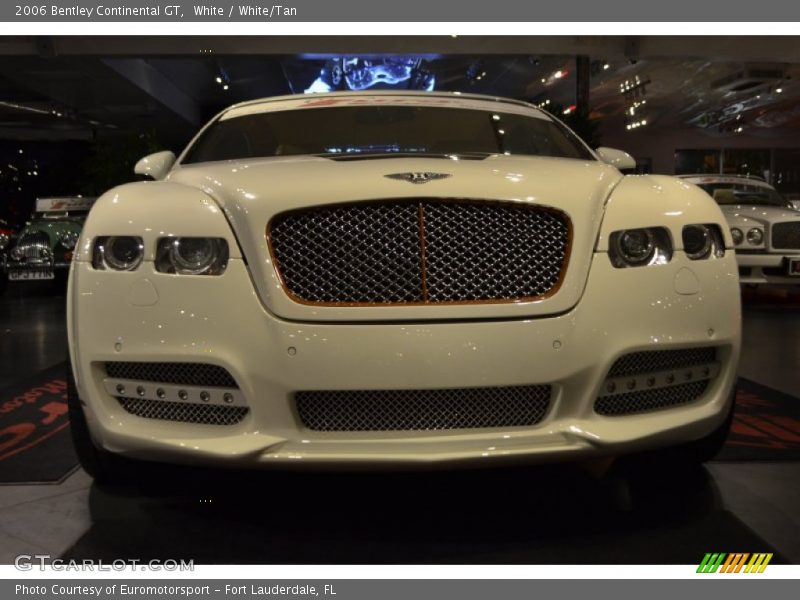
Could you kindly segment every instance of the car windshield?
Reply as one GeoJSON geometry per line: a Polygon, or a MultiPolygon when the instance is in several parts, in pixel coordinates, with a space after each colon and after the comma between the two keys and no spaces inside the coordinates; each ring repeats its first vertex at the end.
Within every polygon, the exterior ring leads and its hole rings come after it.
{"type": "Polygon", "coordinates": [[[491,111],[456,108],[382,105],[378,106],[352,106],[265,112],[218,120],[211,124],[185,154],[182,164],[249,158],[300,155],[321,155],[330,157],[355,158],[379,155],[456,155],[479,157],[495,154],[525,155],[596,160],[588,148],[563,125],[549,119],[491,111]]]}
{"type": "Polygon", "coordinates": [[[718,204],[722,205],[741,204],[764,205],[770,205],[784,207],[791,207],[790,203],[785,199],[775,190],[767,187],[761,186],[743,184],[725,183],[706,183],[699,186],[711,195],[718,204]]]}

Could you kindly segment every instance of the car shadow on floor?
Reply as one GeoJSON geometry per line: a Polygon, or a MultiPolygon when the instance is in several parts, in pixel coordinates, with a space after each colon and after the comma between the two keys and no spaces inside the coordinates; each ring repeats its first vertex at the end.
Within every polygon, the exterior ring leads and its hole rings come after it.
{"type": "Polygon", "coordinates": [[[763,540],[722,507],[715,487],[706,470],[676,473],[661,469],[619,467],[599,478],[572,465],[494,470],[377,474],[323,474],[236,472],[159,468],[147,471],[148,486],[93,486],[90,493],[91,528],[62,557],[66,559],[190,559],[199,564],[698,564],[707,551],[775,552],[763,540]]]}

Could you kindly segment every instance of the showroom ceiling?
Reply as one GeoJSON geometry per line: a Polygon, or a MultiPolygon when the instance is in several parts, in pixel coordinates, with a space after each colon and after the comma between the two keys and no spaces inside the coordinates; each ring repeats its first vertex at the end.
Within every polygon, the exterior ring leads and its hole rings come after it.
{"type": "Polygon", "coordinates": [[[182,143],[205,120],[227,104],[258,97],[301,92],[315,81],[333,56],[359,56],[373,61],[398,54],[419,59],[420,69],[435,79],[435,89],[477,92],[522,98],[568,111],[575,103],[576,69],[575,53],[589,56],[591,112],[603,120],[603,127],[622,129],[643,122],[649,128],[692,128],[714,136],[733,136],[742,133],[758,136],[797,135],[800,125],[800,49],[796,38],[763,38],[752,44],[739,44],[736,38],[656,38],[610,37],[470,38],[443,36],[420,38],[145,38],[51,38],[13,37],[0,39],[0,137],[7,139],[87,139],[100,132],[155,130],[170,143],[182,143]]]}

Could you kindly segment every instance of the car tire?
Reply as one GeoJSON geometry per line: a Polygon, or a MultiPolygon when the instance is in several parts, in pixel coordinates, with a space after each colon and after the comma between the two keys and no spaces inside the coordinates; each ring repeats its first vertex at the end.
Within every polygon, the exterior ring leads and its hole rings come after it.
{"type": "Polygon", "coordinates": [[[97,448],[92,439],[74,379],[71,366],[69,366],[67,374],[67,391],[68,413],[73,444],[80,466],[98,483],[119,483],[123,481],[128,470],[127,460],[101,449],[97,448]]]}

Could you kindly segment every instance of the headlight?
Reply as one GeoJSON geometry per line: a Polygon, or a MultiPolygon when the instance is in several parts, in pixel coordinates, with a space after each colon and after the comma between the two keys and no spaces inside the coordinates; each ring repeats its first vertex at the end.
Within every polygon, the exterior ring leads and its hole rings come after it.
{"type": "Polygon", "coordinates": [[[17,260],[21,259],[23,255],[23,253],[21,249],[17,246],[10,251],[10,255],[12,259],[17,260]]]}
{"type": "Polygon", "coordinates": [[[657,228],[643,228],[618,231],[611,234],[610,239],[609,254],[613,265],[618,268],[642,266],[656,264],[665,264],[671,259],[672,249],[669,235],[665,228],[655,227],[657,228]]]}
{"type": "Polygon", "coordinates": [[[763,231],[758,228],[751,228],[747,233],[746,238],[748,242],[752,245],[761,245],[763,242],[763,231]]]}
{"type": "Polygon", "coordinates": [[[733,241],[735,245],[740,245],[744,239],[744,235],[741,229],[735,227],[731,229],[731,234],[733,241]]]}
{"type": "Polygon", "coordinates": [[[682,237],[684,252],[690,260],[699,260],[708,258],[712,256],[719,257],[724,256],[725,251],[723,238],[720,229],[715,225],[694,224],[685,226],[682,231],[682,237]]]}
{"type": "Polygon", "coordinates": [[[0,234],[0,250],[2,250],[6,248],[10,240],[10,237],[6,234],[0,234]]]}
{"type": "Polygon", "coordinates": [[[77,243],[80,236],[79,232],[71,231],[65,231],[60,237],[60,243],[65,249],[70,250],[74,249],[77,243]]]}
{"type": "Polygon", "coordinates": [[[220,238],[190,237],[171,237],[159,239],[156,257],[156,270],[162,272],[183,275],[219,275],[223,273],[227,265],[229,252],[227,242],[220,238]]]}
{"type": "Polygon", "coordinates": [[[109,268],[120,271],[133,271],[142,263],[144,252],[142,238],[131,236],[110,236],[97,238],[93,254],[93,265],[95,269],[102,269],[109,268]]]}

